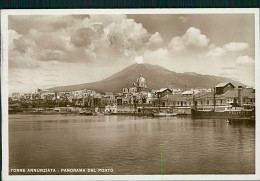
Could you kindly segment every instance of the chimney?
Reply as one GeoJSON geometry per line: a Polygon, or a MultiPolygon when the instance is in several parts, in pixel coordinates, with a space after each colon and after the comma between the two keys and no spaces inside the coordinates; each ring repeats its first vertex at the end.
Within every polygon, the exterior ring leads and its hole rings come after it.
{"type": "Polygon", "coordinates": [[[239,106],[242,106],[242,93],[243,87],[242,86],[238,86],[238,102],[239,106]]]}

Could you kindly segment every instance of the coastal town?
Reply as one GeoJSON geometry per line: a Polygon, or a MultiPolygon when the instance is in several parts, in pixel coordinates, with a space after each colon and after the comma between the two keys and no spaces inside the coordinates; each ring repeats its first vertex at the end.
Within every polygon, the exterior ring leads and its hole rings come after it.
{"type": "Polygon", "coordinates": [[[118,93],[106,92],[98,92],[95,90],[90,90],[86,89],[67,92],[54,92],[50,90],[37,89],[35,92],[22,94],[18,93],[13,93],[9,98],[9,113],[69,113],[91,115],[114,114],[143,115],[150,115],[159,111],[161,112],[174,113],[178,115],[190,115],[192,107],[196,106],[204,110],[224,110],[230,107],[241,107],[247,109],[254,109],[255,105],[255,89],[253,88],[240,86],[236,87],[230,82],[221,83],[210,89],[206,88],[202,89],[191,89],[187,90],[183,89],[178,89],[162,88],[158,90],[152,90],[147,87],[146,79],[140,74],[136,81],[131,84],[129,83],[122,85],[122,92],[118,93]]]}

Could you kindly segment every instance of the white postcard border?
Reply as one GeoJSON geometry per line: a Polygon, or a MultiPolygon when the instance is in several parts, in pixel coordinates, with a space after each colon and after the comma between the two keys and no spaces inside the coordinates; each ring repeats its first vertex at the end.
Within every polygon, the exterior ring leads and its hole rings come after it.
{"type": "Polygon", "coordinates": [[[256,120],[259,120],[260,116],[259,106],[260,98],[260,74],[259,69],[260,65],[259,58],[259,9],[254,8],[248,9],[249,8],[237,9],[232,8],[221,9],[195,9],[65,9],[44,9],[22,10],[1,10],[1,36],[2,42],[1,47],[2,51],[1,71],[2,76],[1,77],[2,122],[2,179],[5,180],[74,180],[142,180],[207,180],[260,180],[260,154],[260,146],[259,139],[260,124],[256,121],[256,129],[255,133],[256,137],[255,142],[255,174],[237,175],[221,175],[217,174],[205,175],[32,175],[21,176],[13,175],[9,175],[9,169],[8,165],[9,161],[8,138],[8,15],[55,15],[78,14],[255,14],[255,70],[256,106],[256,120]]]}

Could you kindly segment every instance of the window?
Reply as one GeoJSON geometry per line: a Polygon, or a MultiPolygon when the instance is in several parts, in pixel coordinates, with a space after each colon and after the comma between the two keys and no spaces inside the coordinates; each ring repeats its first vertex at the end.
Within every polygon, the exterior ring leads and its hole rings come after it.
{"type": "Polygon", "coordinates": [[[207,100],[207,104],[209,105],[209,100],[207,100]]]}
{"type": "Polygon", "coordinates": [[[201,101],[201,106],[203,103],[203,101],[201,101]]]}

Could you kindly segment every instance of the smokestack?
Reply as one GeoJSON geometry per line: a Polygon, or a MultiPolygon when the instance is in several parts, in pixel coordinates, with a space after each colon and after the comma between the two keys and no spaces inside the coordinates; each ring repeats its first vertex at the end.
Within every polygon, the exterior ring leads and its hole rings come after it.
{"type": "Polygon", "coordinates": [[[238,102],[239,106],[242,106],[242,93],[243,87],[242,86],[238,86],[238,102]]]}

